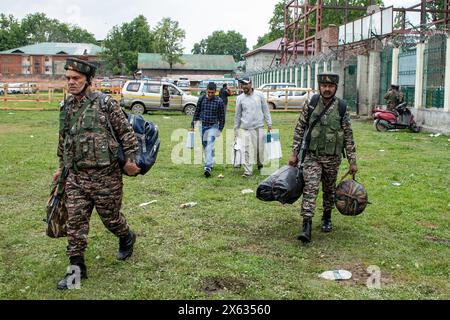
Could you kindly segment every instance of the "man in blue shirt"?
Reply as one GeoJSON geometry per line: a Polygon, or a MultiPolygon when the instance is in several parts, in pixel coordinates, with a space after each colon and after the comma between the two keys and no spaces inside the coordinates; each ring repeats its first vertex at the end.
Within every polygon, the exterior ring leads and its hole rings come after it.
{"type": "Polygon", "coordinates": [[[222,99],[216,96],[217,86],[215,83],[209,83],[207,90],[206,96],[202,96],[199,100],[197,106],[191,125],[191,131],[194,131],[195,122],[201,121],[202,142],[205,154],[205,161],[204,174],[208,179],[211,175],[211,171],[213,167],[214,159],[214,149],[215,139],[221,135],[225,125],[225,108],[222,99]]]}

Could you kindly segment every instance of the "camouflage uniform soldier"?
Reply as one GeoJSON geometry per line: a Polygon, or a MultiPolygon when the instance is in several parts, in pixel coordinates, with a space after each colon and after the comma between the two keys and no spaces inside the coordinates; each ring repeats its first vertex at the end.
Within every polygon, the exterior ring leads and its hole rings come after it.
{"type": "Polygon", "coordinates": [[[311,138],[306,153],[303,170],[305,184],[301,212],[303,219],[303,228],[298,239],[305,243],[311,242],[312,217],[314,217],[320,182],[322,182],[323,194],[323,206],[322,231],[327,233],[332,231],[331,214],[334,207],[334,202],[337,176],[341,162],[341,157],[345,148],[352,173],[357,173],[356,152],[350,120],[348,111],[342,119],[339,110],[339,99],[335,97],[339,80],[339,75],[331,73],[324,73],[317,76],[320,88],[320,98],[318,104],[315,108],[309,105],[301,114],[294,133],[293,153],[289,162],[292,167],[299,164],[299,153],[302,147],[302,143],[305,132],[310,125],[317,119],[327,106],[331,106],[311,132],[311,138]]]}
{"type": "Polygon", "coordinates": [[[404,96],[402,92],[400,90],[400,86],[396,85],[397,84],[392,84],[391,87],[386,94],[384,98],[387,102],[387,110],[391,111],[391,112],[395,111],[395,107],[396,107],[404,101],[404,96]]]}
{"type": "MultiPolygon", "coordinates": [[[[98,92],[94,92],[90,89],[96,68],[85,61],[73,58],[68,58],[66,64],[66,76],[70,95],[65,101],[60,110],[60,126],[58,150],[57,154],[60,159],[60,168],[54,175],[54,182],[61,176],[62,168],[69,169],[65,190],[67,198],[66,203],[68,213],[67,230],[68,241],[67,254],[70,260],[70,270],[78,270],[82,279],[87,278],[87,271],[84,261],[84,253],[87,247],[90,217],[95,206],[105,227],[119,238],[119,247],[118,260],[127,260],[132,254],[136,236],[130,229],[124,217],[120,211],[123,191],[123,187],[121,170],[117,161],[118,146],[109,130],[113,130],[122,143],[126,161],[124,171],[130,175],[136,175],[140,170],[135,163],[136,154],[138,150],[138,142],[131,127],[117,102],[111,98],[98,92]]],[[[62,280],[58,283],[57,288],[62,290],[67,289],[72,285],[74,275],[68,272],[62,280]]]]}

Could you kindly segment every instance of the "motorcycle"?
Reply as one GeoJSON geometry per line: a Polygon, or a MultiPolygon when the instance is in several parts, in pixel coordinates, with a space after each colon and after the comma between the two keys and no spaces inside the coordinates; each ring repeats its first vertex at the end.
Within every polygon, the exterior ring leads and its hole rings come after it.
{"type": "Polygon", "coordinates": [[[411,132],[416,133],[420,132],[421,128],[417,125],[414,116],[408,107],[406,101],[396,107],[394,112],[378,108],[372,110],[374,121],[375,126],[378,132],[385,132],[389,130],[398,129],[409,129],[411,132]]]}

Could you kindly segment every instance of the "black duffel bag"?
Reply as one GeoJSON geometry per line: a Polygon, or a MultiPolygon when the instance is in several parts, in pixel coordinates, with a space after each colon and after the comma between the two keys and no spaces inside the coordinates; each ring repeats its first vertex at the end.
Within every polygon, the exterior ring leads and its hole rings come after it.
{"type": "Polygon", "coordinates": [[[260,184],[257,190],[257,198],[263,201],[277,201],[283,204],[293,204],[300,198],[303,192],[304,181],[303,180],[303,176],[297,167],[285,166],[278,170],[260,184]]]}

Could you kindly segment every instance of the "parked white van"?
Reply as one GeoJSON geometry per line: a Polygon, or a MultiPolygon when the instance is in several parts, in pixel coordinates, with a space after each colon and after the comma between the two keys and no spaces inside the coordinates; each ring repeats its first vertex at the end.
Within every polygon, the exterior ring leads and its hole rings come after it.
{"type": "Polygon", "coordinates": [[[185,93],[179,88],[173,84],[168,82],[145,80],[132,80],[126,82],[122,89],[122,96],[120,104],[124,108],[129,109],[136,114],[143,114],[148,111],[155,110],[180,111],[184,112],[187,115],[194,115],[198,99],[199,98],[185,93]]]}

